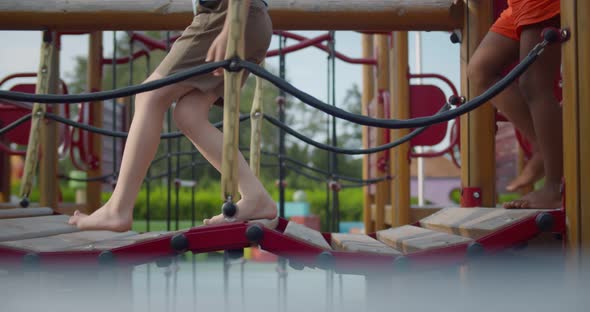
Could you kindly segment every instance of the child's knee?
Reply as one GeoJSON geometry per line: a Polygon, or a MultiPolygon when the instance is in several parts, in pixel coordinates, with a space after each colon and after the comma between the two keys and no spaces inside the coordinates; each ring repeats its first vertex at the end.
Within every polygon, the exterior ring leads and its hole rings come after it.
{"type": "Polygon", "coordinates": [[[146,92],[137,94],[136,99],[136,109],[145,109],[153,111],[164,112],[169,108],[173,100],[158,90],[146,92]]]}
{"type": "Polygon", "coordinates": [[[495,74],[493,70],[490,69],[485,62],[477,60],[472,60],[467,67],[467,76],[470,82],[476,85],[484,88],[488,86],[488,84],[494,81],[495,74]]]}
{"type": "Polygon", "coordinates": [[[540,97],[551,96],[553,89],[545,90],[541,83],[539,85],[539,80],[534,77],[535,76],[530,74],[524,73],[519,80],[519,86],[520,92],[523,98],[528,105],[534,104],[535,100],[540,97]],[[546,93],[549,91],[549,94],[546,93]]]}
{"type": "Polygon", "coordinates": [[[189,114],[189,110],[185,102],[179,101],[175,106],[173,112],[173,119],[175,123],[176,126],[182,131],[184,131],[188,125],[192,116],[189,114]]]}

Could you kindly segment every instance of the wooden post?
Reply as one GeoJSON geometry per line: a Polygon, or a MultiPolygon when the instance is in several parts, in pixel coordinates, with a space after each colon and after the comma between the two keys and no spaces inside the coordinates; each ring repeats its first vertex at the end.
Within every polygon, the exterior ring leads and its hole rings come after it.
{"type": "MultiPolygon", "coordinates": [[[[54,209],[58,209],[58,192],[59,192],[57,175],[58,151],[58,142],[57,123],[52,120],[44,120],[41,124],[40,132],[41,148],[41,154],[39,170],[40,204],[43,207],[50,207],[54,209]]],[[[48,93],[58,93],[59,87],[59,45],[57,33],[50,33],[53,37],[51,60],[48,88],[49,87],[48,93]]],[[[56,105],[47,105],[48,108],[53,107],[55,112],[58,108],[56,105]]]]}
{"type": "MultiPolygon", "coordinates": [[[[483,206],[494,207],[496,202],[495,185],[496,181],[495,174],[495,114],[493,106],[488,104],[481,107],[461,117],[461,139],[462,187],[477,188],[481,190],[479,197],[483,206]]],[[[483,0],[469,0],[465,6],[465,20],[463,32],[463,39],[461,49],[461,62],[462,92],[469,100],[477,95],[475,86],[469,83],[466,73],[470,58],[491,26],[493,18],[493,1],[483,0]]]]}
{"type": "MultiPolygon", "coordinates": [[[[381,34],[376,36],[378,68],[377,69],[377,86],[378,92],[388,91],[389,87],[389,35],[381,34]]],[[[385,207],[387,203],[391,201],[389,194],[390,188],[390,184],[388,180],[377,183],[375,199],[376,210],[375,223],[375,230],[380,230],[385,228],[385,207]]],[[[374,131],[377,131],[377,144],[381,145],[385,144],[384,131],[386,130],[379,128],[375,128],[374,131]]],[[[377,105],[377,118],[384,118],[384,105],[377,105]]],[[[377,155],[377,159],[384,159],[385,155],[385,152],[379,152],[377,155]]],[[[378,172],[377,177],[385,177],[388,172],[378,172]]]]}
{"type": "MultiPolygon", "coordinates": [[[[393,45],[390,56],[391,64],[391,90],[392,94],[390,106],[391,105],[392,118],[397,119],[409,119],[410,115],[409,81],[408,76],[409,68],[408,64],[409,60],[408,51],[408,32],[393,32],[393,45]]],[[[391,194],[393,194],[392,207],[392,214],[391,226],[398,226],[409,224],[410,195],[410,166],[409,153],[410,143],[408,142],[397,147],[390,152],[391,176],[395,176],[395,183],[392,183],[391,194]]],[[[410,129],[397,129],[391,131],[392,135],[392,141],[398,139],[410,133],[410,129]]]]}
{"type": "MultiPolygon", "coordinates": [[[[44,120],[43,116],[48,106],[35,103],[32,110],[32,115],[31,127],[27,149],[24,172],[21,187],[21,198],[28,198],[32,189],[32,184],[39,157],[39,149],[41,148],[42,155],[40,167],[40,176],[39,180],[41,195],[40,205],[57,209],[57,136],[55,122],[44,120]]],[[[41,54],[36,86],[36,93],[40,94],[57,93],[59,72],[58,59],[59,59],[55,34],[46,30],[43,34],[43,40],[41,48],[41,54]]]]}
{"type": "MultiPolygon", "coordinates": [[[[368,114],[368,107],[375,95],[374,78],[374,66],[370,65],[362,65],[362,76],[363,82],[362,99],[361,103],[362,107],[362,114],[368,114]]],[[[371,233],[375,231],[374,226],[372,212],[371,208],[374,202],[374,198],[370,193],[368,185],[363,188],[364,200],[364,207],[363,212],[365,233],[371,233]]],[[[374,58],[374,50],[373,35],[369,34],[362,34],[362,58],[374,58]]],[[[365,180],[370,177],[370,172],[369,168],[370,164],[368,155],[363,155],[363,179],[365,180]]],[[[369,148],[369,132],[368,127],[362,127],[362,140],[363,148],[369,148]]]]}
{"type": "MultiPolygon", "coordinates": [[[[101,62],[103,54],[103,50],[102,43],[103,39],[102,32],[91,32],[89,39],[89,43],[87,73],[87,78],[88,90],[93,91],[97,91],[101,89],[102,83],[102,67],[101,62]]],[[[102,170],[101,166],[102,158],[102,136],[97,134],[90,134],[92,162],[91,167],[87,172],[87,177],[92,178],[102,175],[102,170]]],[[[102,182],[88,182],[86,185],[86,209],[87,213],[91,213],[101,207],[102,182]]],[[[103,102],[92,102],[89,107],[91,119],[90,123],[94,126],[99,127],[103,126],[103,102]]]]}
{"type": "MultiPolygon", "coordinates": [[[[239,117],[240,93],[242,76],[243,70],[235,72],[225,71],[224,76],[225,81],[224,100],[223,149],[221,186],[223,200],[233,202],[237,199],[238,189],[238,165],[239,117]]],[[[229,0],[228,14],[229,24],[229,31],[227,48],[226,53],[226,59],[237,57],[244,59],[244,27],[246,23],[247,13],[246,2],[242,0],[229,0]]]]}
{"type": "MultiPolygon", "coordinates": [[[[275,29],[288,30],[355,30],[378,31],[405,30],[451,30],[460,28],[462,23],[463,1],[449,0],[332,0],[328,1],[308,0],[271,0],[269,4],[269,14],[275,29]]],[[[73,1],[55,0],[34,1],[30,0],[1,0],[0,5],[0,29],[25,30],[52,29],[58,31],[140,30],[180,30],[189,25],[194,15],[190,0],[77,0],[73,1]]]]}
{"type": "Polygon", "coordinates": [[[264,80],[259,77],[256,77],[256,86],[250,115],[251,124],[250,157],[250,167],[256,177],[260,177],[261,149],[261,136],[262,132],[263,110],[263,92],[264,80]]]}
{"type": "Polygon", "coordinates": [[[588,35],[590,31],[590,24],[587,19],[590,14],[590,2],[583,0],[562,0],[561,9],[562,27],[571,30],[571,38],[563,44],[563,112],[564,125],[563,129],[564,141],[564,163],[565,185],[566,189],[565,200],[567,219],[567,238],[572,258],[576,263],[583,262],[588,263],[590,254],[590,192],[590,165],[588,161],[590,155],[590,39],[588,35]]]}

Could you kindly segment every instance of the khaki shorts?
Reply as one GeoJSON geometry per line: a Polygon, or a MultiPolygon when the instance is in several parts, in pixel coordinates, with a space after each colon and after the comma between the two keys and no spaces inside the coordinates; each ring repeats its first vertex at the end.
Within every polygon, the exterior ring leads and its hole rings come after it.
{"type": "MultiPolygon", "coordinates": [[[[220,0],[218,6],[210,8],[199,6],[198,11],[192,22],[175,42],[167,55],[155,71],[160,75],[167,76],[205,63],[207,53],[214,40],[222,30],[225,20],[229,0],[220,0]]],[[[252,0],[245,30],[245,50],[246,60],[259,64],[264,60],[272,38],[272,23],[267,11],[267,7],[262,0],[252,0]]],[[[204,92],[214,92],[217,96],[222,97],[224,89],[223,76],[214,76],[211,73],[192,77],[179,83],[187,84],[204,92]]],[[[223,102],[217,101],[218,106],[223,102]]]]}

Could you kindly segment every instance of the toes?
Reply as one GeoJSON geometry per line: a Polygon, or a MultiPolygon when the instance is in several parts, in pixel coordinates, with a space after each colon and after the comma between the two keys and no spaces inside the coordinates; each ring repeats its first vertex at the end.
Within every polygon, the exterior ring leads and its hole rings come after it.
{"type": "Polygon", "coordinates": [[[504,208],[509,209],[524,209],[529,207],[529,202],[526,200],[516,200],[503,204],[504,208]]]}
{"type": "Polygon", "coordinates": [[[70,225],[76,225],[76,224],[78,220],[78,218],[74,212],[74,215],[73,215],[69,218],[68,223],[70,225]]]}

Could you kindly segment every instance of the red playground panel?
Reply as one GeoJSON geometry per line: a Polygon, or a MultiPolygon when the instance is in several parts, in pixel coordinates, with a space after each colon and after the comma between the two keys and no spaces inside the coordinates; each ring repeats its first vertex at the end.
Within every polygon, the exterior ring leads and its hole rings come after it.
{"type": "MultiPolygon", "coordinates": [[[[410,117],[412,118],[432,116],[436,114],[441,108],[443,104],[447,101],[444,93],[439,87],[432,85],[410,85],[410,117]]],[[[436,124],[429,127],[420,134],[411,140],[411,146],[433,146],[442,142],[447,133],[448,123],[445,122],[436,124]]]]}
{"type": "MultiPolygon", "coordinates": [[[[29,109],[2,102],[0,100],[0,127],[5,126],[30,113],[29,109]]],[[[9,143],[14,143],[20,145],[26,145],[29,139],[30,125],[30,121],[27,121],[5,134],[4,137],[9,143]]],[[[12,87],[10,91],[30,93],[35,93],[35,84],[19,84],[12,87]]]]}

